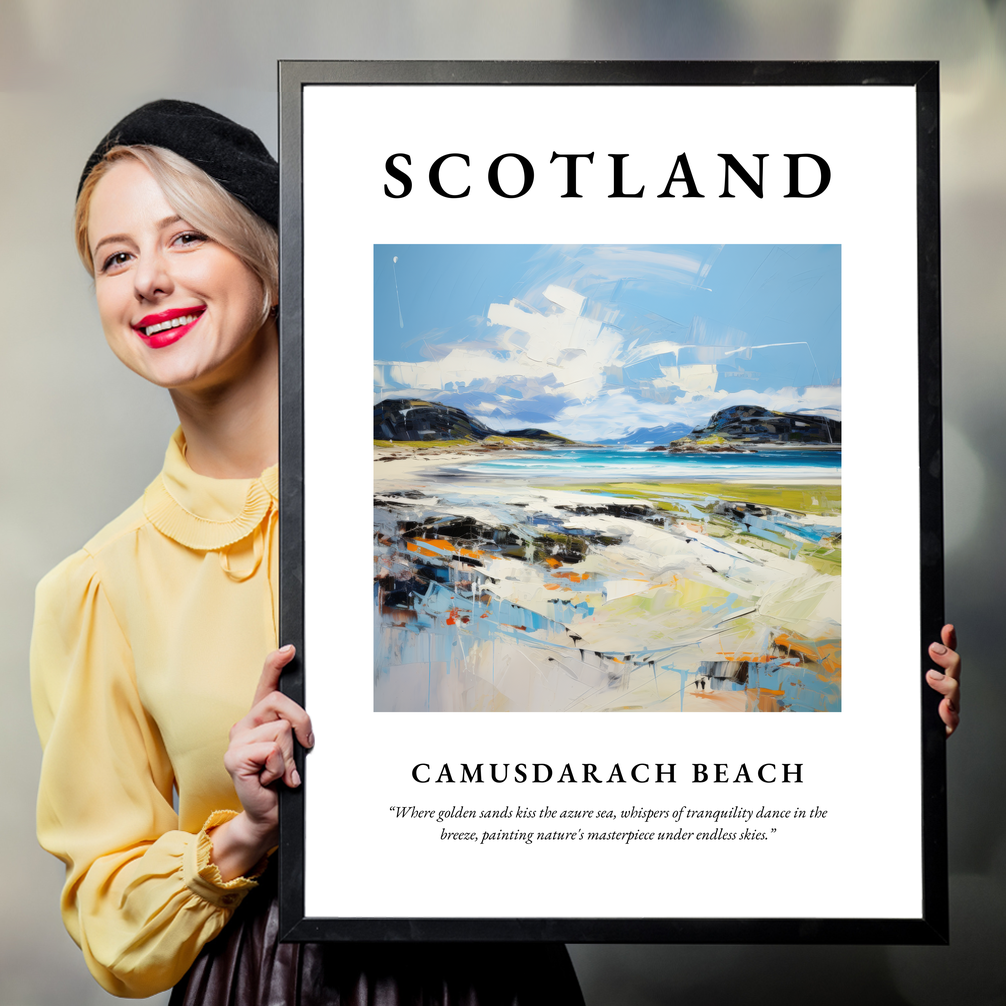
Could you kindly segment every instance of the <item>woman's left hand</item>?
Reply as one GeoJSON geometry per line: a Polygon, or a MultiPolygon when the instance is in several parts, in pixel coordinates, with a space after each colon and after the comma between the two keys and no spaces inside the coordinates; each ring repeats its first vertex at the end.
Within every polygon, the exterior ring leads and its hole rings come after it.
{"type": "Polygon", "coordinates": [[[944,626],[941,632],[941,642],[930,644],[929,655],[943,670],[930,669],[925,677],[929,686],[944,696],[939,706],[939,714],[945,725],[948,738],[953,733],[959,724],[960,714],[960,685],[961,663],[960,655],[956,652],[957,640],[954,626],[950,624],[944,626]]]}

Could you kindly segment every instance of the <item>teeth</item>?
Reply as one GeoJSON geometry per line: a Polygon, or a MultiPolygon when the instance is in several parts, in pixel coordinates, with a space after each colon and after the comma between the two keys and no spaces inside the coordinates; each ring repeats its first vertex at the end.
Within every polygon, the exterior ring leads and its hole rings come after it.
{"type": "Polygon", "coordinates": [[[172,319],[143,329],[145,337],[149,337],[159,332],[178,327],[188,324],[196,320],[199,314],[191,314],[172,319]]]}

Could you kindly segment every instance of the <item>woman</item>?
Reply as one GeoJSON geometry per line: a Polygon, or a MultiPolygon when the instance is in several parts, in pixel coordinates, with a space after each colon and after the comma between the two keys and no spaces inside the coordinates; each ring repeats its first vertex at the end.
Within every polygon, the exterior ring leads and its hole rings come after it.
{"type": "MultiPolygon", "coordinates": [[[[277,166],[255,134],[200,106],[163,100],[137,109],[107,135],[86,165],[78,195],[76,233],[80,256],[93,277],[104,332],[114,353],[137,374],[169,390],[180,418],[161,472],[140,500],[47,576],[39,586],[32,649],[32,696],[44,753],[38,812],[39,841],[67,865],[62,907],[65,922],[98,982],[118,996],[147,996],[176,985],[172,1003],[335,1003],[359,1001],[450,1003],[583,1003],[569,960],[562,946],[278,946],[269,852],[276,845],[277,784],[300,785],[292,757],[294,736],[308,748],[314,742],[307,713],[277,691],[278,677],[294,652],[276,647],[277,518],[277,166]]],[[[945,696],[939,709],[950,734],[957,724],[959,660],[950,626],[929,652],[947,674],[930,671],[929,682],[945,696]]]]}
{"type": "Polygon", "coordinates": [[[87,162],[77,197],[77,250],[92,275],[105,338],[126,367],[170,392],[181,423],[169,445],[163,470],[137,502],[46,577],[39,586],[32,646],[32,697],[44,752],[38,809],[39,842],[67,865],[62,901],[63,918],[98,983],[118,996],[147,996],[175,985],[172,1003],[339,1003],[352,1001],[583,1004],[574,973],[563,946],[279,945],[270,851],[277,845],[277,785],[298,786],[292,738],[310,748],[313,738],[308,714],[276,689],[281,670],[294,655],[291,646],[276,650],[278,386],[277,271],[278,172],[276,164],[254,133],[198,105],[160,100],[137,110],[114,127],[87,162]]]}

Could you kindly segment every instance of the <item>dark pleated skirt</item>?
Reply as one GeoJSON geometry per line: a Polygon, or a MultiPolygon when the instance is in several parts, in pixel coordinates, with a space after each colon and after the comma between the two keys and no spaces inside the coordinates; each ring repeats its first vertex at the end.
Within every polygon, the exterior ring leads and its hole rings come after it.
{"type": "Polygon", "coordinates": [[[584,1006],[580,987],[564,944],[484,943],[278,943],[278,913],[273,869],[269,870],[260,887],[250,893],[219,936],[206,945],[183,980],[173,989],[169,1006],[584,1006]]]}

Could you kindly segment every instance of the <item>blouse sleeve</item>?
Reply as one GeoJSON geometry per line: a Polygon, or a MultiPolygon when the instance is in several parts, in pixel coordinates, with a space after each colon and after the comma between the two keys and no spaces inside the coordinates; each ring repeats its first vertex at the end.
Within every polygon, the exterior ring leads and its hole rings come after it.
{"type": "Polygon", "coordinates": [[[197,835],[180,831],[172,802],[173,771],[156,726],[139,701],[130,646],[100,585],[93,558],[85,551],[68,558],[38,585],[31,651],[31,674],[34,715],[44,750],[37,813],[39,844],[66,864],[66,878],[60,902],[66,929],[82,949],[89,970],[104,989],[120,997],[146,997],[171,987],[184,975],[205,943],[217,936],[255,881],[244,877],[225,882],[210,860],[211,843],[206,831],[235,815],[232,810],[214,813],[197,835]]]}

